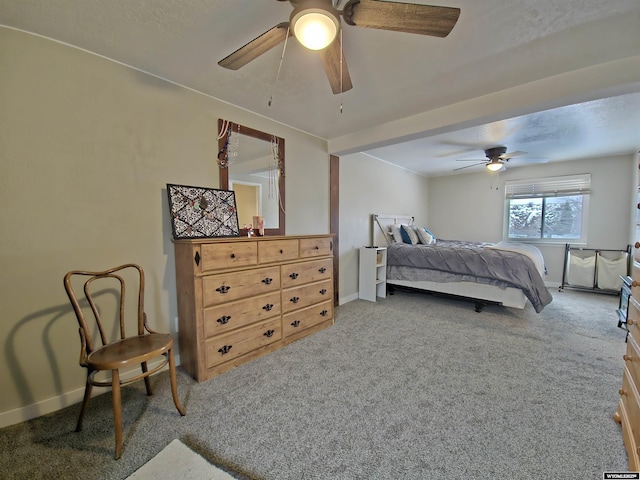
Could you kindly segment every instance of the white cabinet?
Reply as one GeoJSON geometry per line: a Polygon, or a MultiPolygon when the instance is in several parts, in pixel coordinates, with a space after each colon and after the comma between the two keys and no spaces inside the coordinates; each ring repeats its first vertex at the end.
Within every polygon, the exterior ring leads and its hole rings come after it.
{"type": "Polygon", "coordinates": [[[359,298],[371,301],[376,301],[376,297],[386,297],[386,275],[387,249],[384,247],[362,247],[360,250],[359,263],[359,298]]]}

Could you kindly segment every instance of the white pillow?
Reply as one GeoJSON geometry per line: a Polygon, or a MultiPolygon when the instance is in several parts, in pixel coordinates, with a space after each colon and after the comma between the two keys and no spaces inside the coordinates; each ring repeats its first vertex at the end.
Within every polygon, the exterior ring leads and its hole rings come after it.
{"type": "Polygon", "coordinates": [[[416,230],[417,235],[420,240],[420,242],[426,245],[436,243],[436,239],[434,235],[427,229],[423,227],[417,227],[416,230]]]}
{"type": "Polygon", "coordinates": [[[400,229],[401,225],[397,224],[393,224],[392,226],[391,224],[391,236],[396,243],[402,243],[403,241],[400,231],[400,229]]]}

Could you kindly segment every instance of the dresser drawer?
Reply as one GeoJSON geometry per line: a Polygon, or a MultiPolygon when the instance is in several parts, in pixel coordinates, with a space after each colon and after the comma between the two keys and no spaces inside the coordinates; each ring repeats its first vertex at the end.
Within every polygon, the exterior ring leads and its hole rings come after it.
{"type": "Polygon", "coordinates": [[[330,279],[332,274],[333,262],[332,258],[317,260],[293,264],[283,265],[281,270],[282,276],[281,282],[282,288],[287,288],[312,282],[323,280],[330,279]]]}
{"type": "Polygon", "coordinates": [[[632,283],[631,294],[636,298],[640,298],[640,263],[634,260],[632,267],[631,275],[634,282],[637,282],[637,286],[632,283]]]}
{"type": "Polygon", "coordinates": [[[258,261],[260,264],[280,262],[293,260],[297,260],[299,256],[299,244],[297,239],[288,239],[286,240],[263,241],[258,244],[258,261]]]}
{"type": "Polygon", "coordinates": [[[640,328],[639,324],[640,320],[640,304],[635,297],[631,296],[629,299],[628,311],[627,316],[627,327],[630,334],[635,338],[636,342],[640,344],[640,328]]]}
{"type": "Polygon", "coordinates": [[[287,289],[282,291],[282,311],[285,313],[309,306],[332,298],[332,280],[318,282],[298,287],[287,289]]]}
{"type": "Polygon", "coordinates": [[[227,242],[222,243],[201,244],[202,272],[207,271],[227,269],[257,265],[258,251],[257,242],[227,242]]]}
{"type": "Polygon", "coordinates": [[[206,341],[206,367],[210,368],[277,341],[282,338],[281,318],[280,317],[267,321],[258,323],[224,335],[217,336],[206,341]]]}
{"type": "Polygon", "coordinates": [[[636,386],[640,386],[640,347],[634,337],[630,335],[627,339],[627,345],[626,352],[624,355],[625,364],[629,371],[631,375],[631,379],[636,386]]]}
{"type": "Polygon", "coordinates": [[[622,399],[619,402],[617,411],[614,419],[620,423],[622,428],[623,442],[628,455],[629,467],[630,471],[638,471],[640,468],[640,453],[632,436],[631,432],[632,428],[628,418],[628,414],[625,409],[622,399]]]}
{"type": "Polygon", "coordinates": [[[280,289],[280,266],[275,266],[250,270],[225,273],[212,275],[203,277],[203,306],[207,307],[239,299],[276,291],[280,289]]]}
{"type": "Polygon", "coordinates": [[[305,308],[289,314],[283,315],[283,334],[285,338],[298,332],[333,318],[333,301],[328,301],[309,307],[305,308]]]}
{"type": "Polygon", "coordinates": [[[204,328],[205,338],[220,334],[263,320],[280,315],[281,311],[280,302],[280,291],[227,303],[204,309],[204,328]]]}
{"type": "Polygon", "coordinates": [[[333,245],[333,238],[322,237],[324,238],[308,238],[300,239],[300,258],[306,258],[320,256],[325,256],[332,255],[333,245]]]}
{"type": "Polygon", "coordinates": [[[622,386],[619,392],[621,396],[621,400],[623,404],[631,429],[631,437],[636,445],[640,445],[640,399],[638,395],[637,387],[633,384],[630,371],[625,367],[622,382],[622,386]]]}

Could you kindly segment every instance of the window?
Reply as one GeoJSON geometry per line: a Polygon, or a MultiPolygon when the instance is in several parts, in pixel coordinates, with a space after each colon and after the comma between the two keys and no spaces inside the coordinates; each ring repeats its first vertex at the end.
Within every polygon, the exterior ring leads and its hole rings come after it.
{"type": "Polygon", "coordinates": [[[505,184],[506,207],[505,222],[505,237],[510,240],[517,240],[565,243],[586,243],[586,224],[590,186],[590,174],[544,178],[531,180],[509,181],[505,184]]]}

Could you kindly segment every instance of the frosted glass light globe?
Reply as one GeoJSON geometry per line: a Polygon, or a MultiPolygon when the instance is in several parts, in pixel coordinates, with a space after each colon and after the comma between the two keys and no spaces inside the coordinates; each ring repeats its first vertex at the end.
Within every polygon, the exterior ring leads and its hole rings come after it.
{"type": "Polygon", "coordinates": [[[294,16],[291,22],[293,25],[294,35],[302,45],[311,50],[322,50],[331,44],[337,35],[338,29],[337,19],[331,16],[325,11],[313,9],[307,9],[294,16]]]}

